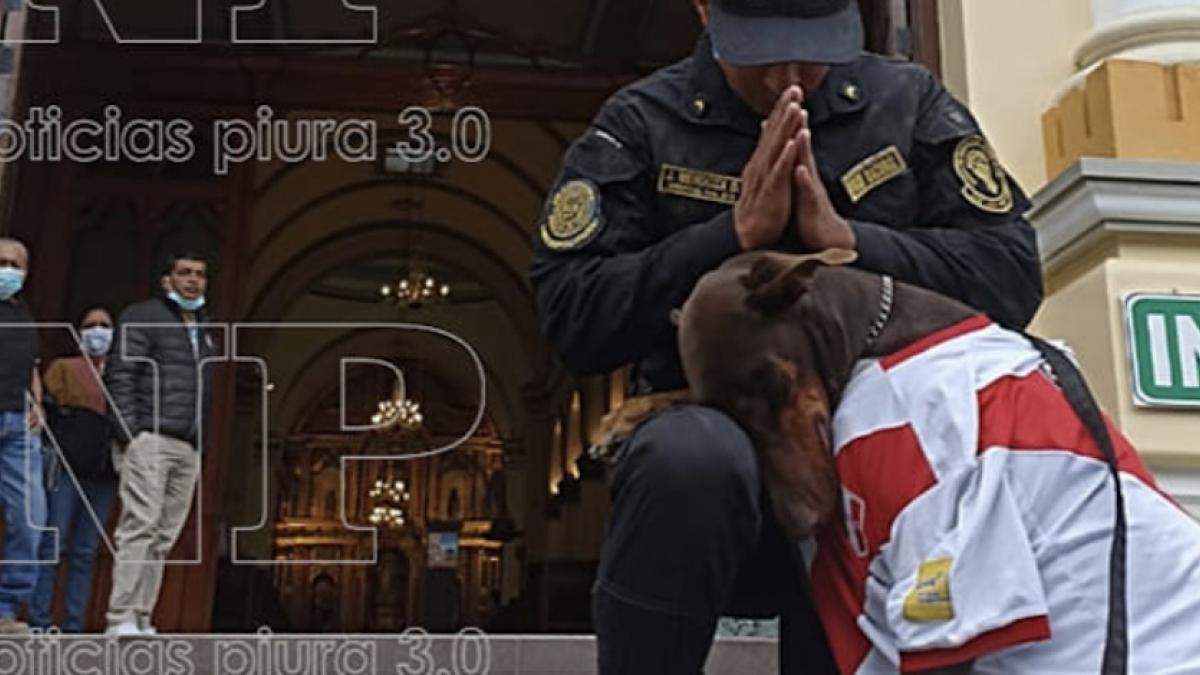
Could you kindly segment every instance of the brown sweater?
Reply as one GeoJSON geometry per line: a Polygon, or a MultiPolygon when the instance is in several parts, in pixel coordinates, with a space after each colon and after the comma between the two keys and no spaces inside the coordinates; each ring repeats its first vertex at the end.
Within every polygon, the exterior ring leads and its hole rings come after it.
{"type": "Polygon", "coordinates": [[[52,395],[63,405],[90,409],[102,415],[107,413],[107,405],[99,377],[103,374],[92,366],[89,359],[82,357],[66,357],[53,360],[43,377],[45,390],[52,395]]]}

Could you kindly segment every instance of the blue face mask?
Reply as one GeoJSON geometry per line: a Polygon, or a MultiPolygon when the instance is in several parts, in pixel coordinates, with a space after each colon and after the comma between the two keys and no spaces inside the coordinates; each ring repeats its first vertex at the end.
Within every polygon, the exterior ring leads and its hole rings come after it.
{"type": "Polygon", "coordinates": [[[21,291],[25,278],[25,271],[11,267],[0,267],[0,300],[7,300],[11,298],[21,291]]]}
{"type": "Polygon", "coordinates": [[[180,309],[186,312],[197,312],[205,306],[206,302],[205,297],[201,296],[195,299],[188,299],[184,297],[176,291],[173,290],[168,293],[168,298],[172,300],[180,309]]]}
{"type": "Polygon", "coordinates": [[[105,355],[110,351],[113,335],[113,329],[100,326],[83,330],[81,334],[83,345],[88,354],[92,356],[100,356],[105,355]]]}

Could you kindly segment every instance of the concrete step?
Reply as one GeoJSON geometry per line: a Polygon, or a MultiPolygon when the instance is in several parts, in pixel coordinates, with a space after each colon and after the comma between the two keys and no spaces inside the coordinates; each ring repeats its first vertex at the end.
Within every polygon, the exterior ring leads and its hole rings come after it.
{"type": "MultiPolygon", "coordinates": [[[[454,635],[431,635],[417,631],[396,635],[277,635],[265,630],[258,635],[167,635],[136,637],[34,635],[30,637],[0,637],[0,674],[63,675],[78,673],[125,675],[156,675],[160,673],[217,675],[594,675],[596,656],[593,636],[487,635],[469,629],[454,635]]],[[[726,638],[717,640],[706,669],[707,675],[775,675],[778,671],[777,644],[770,639],[726,638]]]]}

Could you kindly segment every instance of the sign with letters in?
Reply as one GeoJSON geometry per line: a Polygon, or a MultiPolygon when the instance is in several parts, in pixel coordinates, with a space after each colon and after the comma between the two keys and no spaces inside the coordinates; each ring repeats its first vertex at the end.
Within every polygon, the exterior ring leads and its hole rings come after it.
{"type": "Polygon", "coordinates": [[[1131,381],[1135,404],[1148,407],[1200,407],[1200,295],[1175,295],[1135,293],[1123,298],[1132,373],[1131,381]]]}

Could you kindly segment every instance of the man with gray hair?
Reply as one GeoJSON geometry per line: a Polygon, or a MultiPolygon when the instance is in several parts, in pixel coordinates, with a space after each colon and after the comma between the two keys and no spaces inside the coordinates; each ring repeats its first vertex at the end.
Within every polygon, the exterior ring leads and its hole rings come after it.
{"type": "Polygon", "coordinates": [[[5,515],[4,559],[0,563],[0,635],[28,633],[28,625],[17,619],[20,607],[31,599],[38,576],[38,545],[46,517],[45,495],[42,480],[42,452],[40,435],[42,387],[37,370],[38,346],[37,330],[30,312],[21,295],[28,267],[29,254],[24,244],[14,239],[0,237],[0,499],[5,515]]]}

